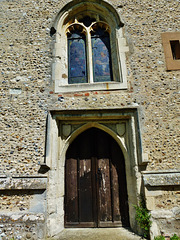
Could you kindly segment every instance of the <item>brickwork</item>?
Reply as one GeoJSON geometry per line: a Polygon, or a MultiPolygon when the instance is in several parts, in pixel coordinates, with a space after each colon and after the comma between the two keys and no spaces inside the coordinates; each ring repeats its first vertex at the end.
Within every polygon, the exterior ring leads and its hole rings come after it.
{"type": "MultiPolygon", "coordinates": [[[[54,48],[55,36],[50,37],[50,30],[57,15],[61,8],[70,1],[48,0],[0,0],[0,19],[1,25],[0,36],[0,54],[1,58],[0,89],[1,106],[0,115],[0,157],[1,161],[0,176],[37,176],[40,164],[44,162],[46,125],[47,114],[49,109],[65,110],[78,109],[98,109],[118,108],[132,106],[138,106],[139,120],[143,153],[148,154],[148,161],[147,170],[151,171],[180,169],[180,162],[178,158],[179,138],[178,129],[178,105],[179,93],[178,87],[180,76],[180,71],[167,71],[161,36],[162,32],[179,32],[179,1],[171,0],[161,0],[151,2],[147,0],[140,1],[130,0],[114,0],[108,1],[118,12],[124,25],[123,32],[130,50],[126,55],[127,77],[128,90],[98,91],[67,93],[54,93],[54,83],[51,78],[52,72],[51,66],[53,59],[52,53],[54,48]]],[[[21,196],[16,194],[12,196],[3,192],[0,202],[0,211],[27,211],[32,194],[21,196]]],[[[156,197],[155,202],[156,207],[169,209],[179,205],[177,190],[176,192],[168,192],[162,196],[156,197]]],[[[7,234],[0,232],[0,236],[7,240],[7,234]]],[[[32,233],[29,239],[40,239],[32,233]]],[[[11,228],[8,222],[7,228],[11,228]]],[[[29,237],[22,235],[25,239],[29,237]]]]}

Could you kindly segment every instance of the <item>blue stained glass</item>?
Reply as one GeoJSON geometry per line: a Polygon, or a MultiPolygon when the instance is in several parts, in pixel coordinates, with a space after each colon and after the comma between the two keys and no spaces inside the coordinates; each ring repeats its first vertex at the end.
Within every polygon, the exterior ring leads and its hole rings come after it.
{"type": "Polygon", "coordinates": [[[99,30],[100,34],[96,33],[91,37],[92,41],[93,59],[93,64],[94,78],[94,82],[102,82],[111,81],[112,79],[111,59],[110,50],[110,42],[108,33],[105,33],[103,37],[102,33],[102,29],[99,30]]]}
{"type": "Polygon", "coordinates": [[[79,83],[86,83],[87,81],[86,59],[86,51],[85,38],[81,36],[76,32],[77,33],[73,33],[69,39],[68,37],[68,47],[69,57],[68,55],[69,63],[69,67],[68,65],[69,73],[69,77],[68,81],[70,84],[79,83]]]}

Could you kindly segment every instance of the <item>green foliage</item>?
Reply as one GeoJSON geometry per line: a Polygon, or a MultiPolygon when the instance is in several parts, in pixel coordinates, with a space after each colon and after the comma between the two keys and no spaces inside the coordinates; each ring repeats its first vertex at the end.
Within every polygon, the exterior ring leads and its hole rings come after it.
{"type": "MultiPolygon", "coordinates": [[[[180,238],[175,234],[169,239],[172,240],[180,240],[180,238]]],[[[155,240],[165,240],[165,237],[161,235],[162,236],[158,236],[153,239],[155,240]]]]}
{"type": "Polygon", "coordinates": [[[169,239],[172,240],[180,240],[180,238],[175,234],[169,239]]]}
{"type": "Polygon", "coordinates": [[[156,237],[155,236],[154,240],[165,240],[165,237],[161,235],[156,237]]]}
{"type": "Polygon", "coordinates": [[[136,219],[139,225],[144,232],[144,237],[147,238],[149,237],[149,230],[152,222],[150,220],[151,214],[150,216],[149,212],[146,207],[145,202],[143,198],[141,198],[141,200],[139,204],[139,206],[135,205],[134,206],[136,210],[136,219]]]}

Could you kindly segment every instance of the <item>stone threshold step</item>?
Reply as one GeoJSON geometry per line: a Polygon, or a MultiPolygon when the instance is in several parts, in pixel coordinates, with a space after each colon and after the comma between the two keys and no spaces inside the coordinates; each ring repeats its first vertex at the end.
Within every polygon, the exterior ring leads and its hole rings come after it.
{"type": "Polygon", "coordinates": [[[79,229],[75,228],[77,229],[65,229],[57,236],[53,238],[49,238],[46,240],[140,240],[144,239],[142,237],[137,235],[129,230],[124,228],[89,228],[79,229]]]}

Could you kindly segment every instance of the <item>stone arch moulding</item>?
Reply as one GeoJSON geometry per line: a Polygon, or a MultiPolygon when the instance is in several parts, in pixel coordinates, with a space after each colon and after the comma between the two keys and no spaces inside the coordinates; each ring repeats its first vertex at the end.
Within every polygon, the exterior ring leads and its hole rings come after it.
{"type": "MultiPolygon", "coordinates": [[[[66,140],[64,144],[64,147],[61,153],[60,158],[61,160],[65,154],[68,148],[74,139],[80,134],[90,128],[94,127],[100,129],[105,132],[109,134],[111,137],[115,139],[115,140],[118,144],[122,151],[124,156],[125,156],[125,159],[128,159],[128,155],[126,146],[121,137],[117,135],[114,131],[107,127],[103,125],[98,123],[99,122],[88,122],[83,125],[71,134],[66,140]]],[[[64,164],[65,166],[65,161],[64,164]]]]}
{"type": "Polygon", "coordinates": [[[50,169],[48,173],[47,210],[47,231],[49,236],[53,236],[61,233],[64,228],[64,195],[65,193],[64,188],[65,164],[66,152],[69,146],[72,142],[79,134],[92,127],[98,128],[107,133],[117,142],[123,153],[125,160],[126,175],[129,207],[130,225],[133,231],[137,232],[137,228],[135,218],[135,212],[133,205],[137,203],[141,188],[141,175],[138,166],[141,162],[141,149],[139,137],[137,108],[133,107],[128,109],[81,110],[66,110],[58,111],[54,110],[50,111],[49,115],[46,148],[46,164],[50,169]]]}
{"type": "MultiPolygon", "coordinates": [[[[52,76],[52,81],[54,85],[54,90],[56,93],[63,92],[81,91],[98,90],[123,89],[127,89],[126,68],[126,58],[125,53],[130,50],[126,45],[126,41],[123,35],[123,29],[122,31],[123,24],[117,12],[110,4],[105,1],[98,1],[92,0],[88,1],[84,0],[85,1],[72,1],[63,7],[58,14],[55,19],[52,28],[55,35],[55,41],[53,49],[52,76]],[[68,83],[68,56],[67,31],[68,27],[73,23],[83,24],[79,22],[81,17],[85,17],[83,16],[88,16],[96,20],[94,21],[104,23],[109,25],[110,43],[111,52],[112,70],[112,78],[110,82],[94,82],[92,71],[92,60],[89,56],[89,50],[87,53],[87,70],[89,74],[87,83],[71,84],[68,83]]],[[[91,43],[88,44],[88,40],[87,39],[86,45],[91,43]]]]}

